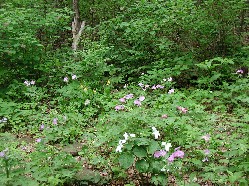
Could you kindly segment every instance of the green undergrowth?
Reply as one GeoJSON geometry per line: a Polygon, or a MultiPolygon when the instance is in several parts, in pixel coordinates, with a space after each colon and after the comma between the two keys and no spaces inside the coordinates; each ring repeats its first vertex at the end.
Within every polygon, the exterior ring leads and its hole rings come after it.
{"type": "Polygon", "coordinates": [[[207,0],[203,1],[183,0],[171,0],[137,1],[123,0],[118,2],[111,0],[79,1],[79,15],[85,25],[76,50],[72,50],[72,22],[75,18],[76,11],[69,0],[56,1],[52,0],[1,0],[0,6],[0,185],[7,186],[39,185],[46,186],[123,185],[129,186],[140,185],[231,185],[247,186],[249,178],[248,136],[249,128],[249,91],[248,64],[249,58],[248,35],[248,3],[243,0],[207,0]]]}
{"type": "Polygon", "coordinates": [[[185,184],[194,185],[206,183],[231,185],[235,184],[246,185],[248,176],[248,133],[249,127],[247,78],[238,77],[233,84],[224,84],[221,90],[209,90],[193,88],[189,89],[172,89],[175,83],[169,76],[159,82],[155,89],[143,83],[127,85],[119,90],[108,91],[111,87],[111,82],[106,82],[104,92],[83,88],[78,83],[76,93],[88,96],[88,101],[79,102],[80,98],[72,96],[73,101],[65,105],[58,105],[54,108],[47,108],[47,104],[17,103],[1,100],[1,112],[3,116],[1,122],[1,150],[4,155],[1,159],[2,175],[0,184],[23,185],[27,182],[31,182],[35,185],[56,185],[92,183],[97,184],[111,183],[115,180],[123,184],[147,183],[158,185],[171,184],[170,178],[174,178],[176,184],[181,185],[185,184]],[[62,150],[58,145],[63,147],[78,142],[82,144],[76,154],[71,154],[62,150]],[[162,141],[171,146],[163,157],[155,157],[155,151],[165,151],[162,141]],[[170,156],[176,152],[178,147],[185,156],[169,161],[170,156]],[[87,173],[80,177],[76,177],[86,164],[93,173],[87,173]],[[26,142],[15,140],[25,135],[29,137],[30,141],[26,142]],[[13,140],[9,138],[8,132],[14,133],[13,140]],[[82,103],[84,107],[77,107],[76,103],[82,103]],[[155,129],[160,135],[156,138],[155,129]],[[121,150],[117,149],[121,143],[121,150]]]}

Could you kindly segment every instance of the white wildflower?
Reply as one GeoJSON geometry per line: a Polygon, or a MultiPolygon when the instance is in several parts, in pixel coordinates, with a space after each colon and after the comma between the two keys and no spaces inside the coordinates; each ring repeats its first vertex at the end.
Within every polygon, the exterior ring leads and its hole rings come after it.
{"type": "Polygon", "coordinates": [[[162,142],[162,145],[165,146],[165,150],[168,152],[170,147],[172,147],[171,143],[162,142]]]}
{"type": "Polygon", "coordinates": [[[125,132],[123,136],[124,136],[125,140],[128,140],[129,135],[125,132]]]}
{"type": "Polygon", "coordinates": [[[168,92],[168,94],[170,94],[174,93],[174,89],[170,89],[168,92]]]}
{"type": "Polygon", "coordinates": [[[72,75],[72,80],[78,79],[77,78],[77,76],[76,75],[72,75]]]}
{"type": "Polygon", "coordinates": [[[136,137],[136,135],[134,134],[130,134],[130,137],[136,137]]]}
{"type": "Polygon", "coordinates": [[[155,139],[159,139],[158,138],[160,135],[159,131],[156,131],[158,130],[154,127],[152,127],[153,133],[155,137],[155,139]]]}
{"type": "Polygon", "coordinates": [[[85,105],[89,105],[90,104],[90,100],[88,99],[86,99],[84,103],[85,105]]]}
{"type": "Polygon", "coordinates": [[[173,80],[172,77],[168,77],[170,78],[167,78],[167,81],[171,82],[173,80]]]}
{"type": "Polygon", "coordinates": [[[68,77],[64,77],[63,81],[66,82],[68,82],[68,77]]]}

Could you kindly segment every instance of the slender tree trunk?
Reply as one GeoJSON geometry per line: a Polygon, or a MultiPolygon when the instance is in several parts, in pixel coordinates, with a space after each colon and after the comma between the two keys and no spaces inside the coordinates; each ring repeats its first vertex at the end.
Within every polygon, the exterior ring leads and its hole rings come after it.
{"type": "Polygon", "coordinates": [[[79,4],[79,0],[73,0],[74,19],[72,23],[72,29],[73,39],[72,48],[73,50],[77,50],[78,45],[80,37],[82,33],[85,26],[85,21],[82,21],[82,23],[80,17],[79,4]]]}

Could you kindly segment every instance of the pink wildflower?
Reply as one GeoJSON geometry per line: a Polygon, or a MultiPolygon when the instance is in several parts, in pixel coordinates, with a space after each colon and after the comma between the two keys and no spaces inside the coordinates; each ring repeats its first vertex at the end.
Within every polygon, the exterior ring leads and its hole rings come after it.
{"type": "Polygon", "coordinates": [[[183,114],[187,113],[188,109],[186,108],[184,108],[179,106],[176,108],[180,111],[182,112],[180,113],[185,113],[183,114]]]}
{"type": "Polygon", "coordinates": [[[202,139],[204,139],[207,143],[210,139],[210,136],[211,135],[207,134],[203,136],[202,135],[202,139]]]}
{"type": "Polygon", "coordinates": [[[135,100],[134,103],[135,105],[140,106],[141,106],[141,101],[139,100],[135,100]]]}
{"type": "Polygon", "coordinates": [[[241,69],[240,69],[235,72],[238,74],[243,74],[245,72],[241,69]]]}
{"type": "Polygon", "coordinates": [[[125,98],[120,98],[119,101],[123,103],[127,102],[126,101],[125,98]]]}
{"type": "Polygon", "coordinates": [[[166,155],[166,151],[165,150],[161,150],[159,151],[155,151],[154,156],[156,158],[162,157],[166,155]]]}
{"type": "Polygon", "coordinates": [[[146,98],[144,96],[140,96],[139,98],[139,102],[140,100],[141,102],[146,98]]]}
{"type": "Polygon", "coordinates": [[[168,118],[168,115],[167,114],[164,114],[160,117],[164,119],[168,118]]]}
{"type": "Polygon", "coordinates": [[[56,125],[57,125],[58,119],[59,118],[54,118],[53,120],[53,124],[56,125]]]}
{"type": "Polygon", "coordinates": [[[205,156],[206,155],[210,154],[210,150],[209,149],[205,149],[204,152],[205,156]]]}
{"type": "Polygon", "coordinates": [[[151,89],[156,90],[157,89],[155,85],[154,84],[151,88],[151,89]]]}
{"type": "Polygon", "coordinates": [[[0,157],[5,157],[5,152],[3,151],[0,152],[0,157]]]}
{"type": "Polygon", "coordinates": [[[30,83],[31,85],[35,85],[35,81],[33,80],[31,80],[30,83]]]}
{"type": "Polygon", "coordinates": [[[43,130],[45,126],[44,125],[43,123],[40,127],[40,130],[43,130]]]}
{"type": "Polygon", "coordinates": [[[160,84],[156,85],[156,89],[157,88],[163,89],[165,87],[162,85],[158,85],[160,84]]]}
{"type": "Polygon", "coordinates": [[[129,99],[133,98],[133,94],[129,94],[124,97],[125,99],[129,99]]]}
{"type": "Polygon", "coordinates": [[[175,149],[176,151],[170,155],[170,157],[168,159],[169,162],[173,162],[175,158],[183,158],[185,153],[183,151],[179,150],[181,148],[179,147],[175,149]]]}
{"type": "Polygon", "coordinates": [[[180,150],[178,150],[173,153],[174,157],[176,157],[183,158],[184,156],[184,152],[180,150]]]}
{"type": "Polygon", "coordinates": [[[124,106],[122,105],[119,105],[115,106],[115,108],[116,111],[123,110],[124,110],[124,106]]]}
{"type": "Polygon", "coordinates": [[[169,162],[173,162],[175,158],[173,154],[169,156],[168,160],[169,162]]]}

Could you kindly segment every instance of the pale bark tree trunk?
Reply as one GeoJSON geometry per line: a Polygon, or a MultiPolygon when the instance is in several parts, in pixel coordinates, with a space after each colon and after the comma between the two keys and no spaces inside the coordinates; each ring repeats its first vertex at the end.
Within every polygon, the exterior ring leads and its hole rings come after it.
{"type": "Polygon", "coordinates": [[[77,50],[78,45],[80,37],[84,29],[85,25],[85,21],[82,21],[82,23],[80,17],[79,4],[79,0],[73,0],[74,19],[74,21],[72,23],[72,29],[73,39],[72,48],[73,50],[77,50]]]}

